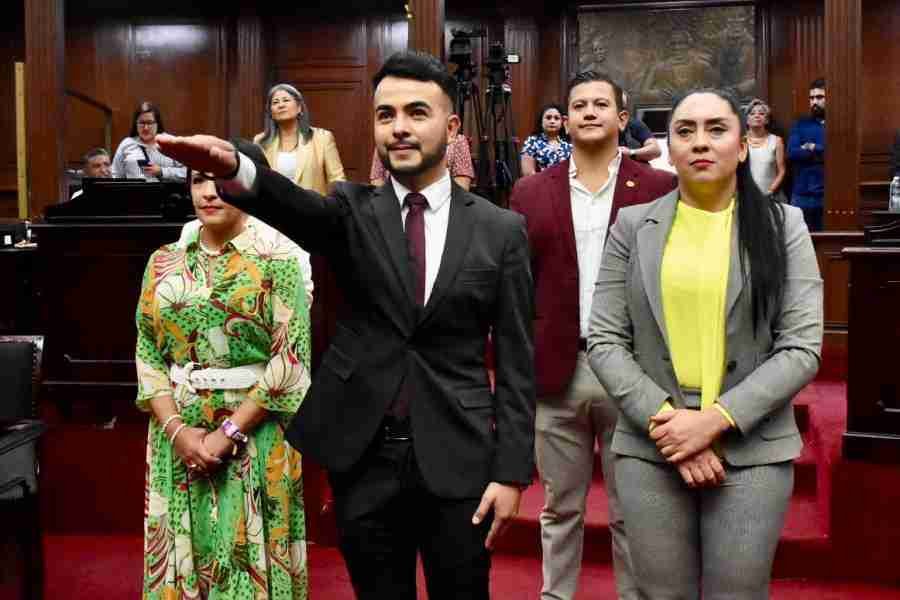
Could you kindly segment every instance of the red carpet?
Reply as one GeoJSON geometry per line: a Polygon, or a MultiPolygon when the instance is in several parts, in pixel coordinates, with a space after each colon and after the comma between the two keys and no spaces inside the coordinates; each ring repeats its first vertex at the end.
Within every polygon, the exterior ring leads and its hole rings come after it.
{"type": "MultiPolygon", "coordinates": [[[[140,596],[141,552],[141,539],[133,536],[48,536],[46,540],[47,578],[46,597],[51,599],[84,600],[131,599],[140,596]]],[[[819,600],[881,600],[900,599],[900,589],[871,583],[839,581],[778,580],[773,583],[771,597],[775,599],[792,600],[815,598],[819,600]]],[[[541,582],[540,563],[538,557],[500,555],[495,558],[492,582],[492,597],[499,599],[537,600],[541,582]]],[[[309,555],[311,580],[310,595],[311,600],[353,600],[353,593],[342,561],[336,549],[311,545],[309,555]]],[[[613,576],[610,565],[587,563],[583,572],[579,600],[614,598],[613,576]]],[[[0,598],[17,598],[15,585],[0,585],[0,598]]],[[[420,598],[426,597],[420,575],[420,598]]]]}
{"type": "MultiPolygon", "coordinates": [[[[814,382],[797,399],[797,415],[807,447],[797,463],[796,487],[776,559],[772,598],[793,599],[900,599],[900,467],[848,462],[840,457],[841,435],[845,428],[845,383],[814,382]]],[[[44,450],[43,471],[46,531],[47,597],[77,600],[139,598],[141,566],[140,514],[142,484],[127,465],[143,464],[143,428],[128,425],[109,432],[86,428],[62,430],[53,436],[54,445],[44,450]],[[124,473],[110,490],[109,472],[124,473]],[[63,492],[77,488],[77,494],[63,492]]],[[[510,528],[494,560],[492,586],[494,598],[537,599],[541,578],[538,516],[543,494],[536,484],[526,491],[520,516],[510,528]]],[[[590,497],[580,600],[613,598],[606,502],[598,466],[590,497]]],[[[311,599],[351,600],[352,592],[344,565],[335,549],[312,544],[309,551],[311,599]]],[[[0,598],[15,598],[16,588],[7,569],[0,569],[0,598]]]]}

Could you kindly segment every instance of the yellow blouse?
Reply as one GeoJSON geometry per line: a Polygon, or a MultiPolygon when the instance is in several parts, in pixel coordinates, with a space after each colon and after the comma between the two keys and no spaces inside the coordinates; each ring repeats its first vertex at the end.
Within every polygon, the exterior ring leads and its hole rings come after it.
{"type": "Polygon", "coordinates": [[[677,205],[675,217],[662,258],[661,273],[662,302],[671,358],[679,384],[683,388],[701,389],[701,408],[716,406],[731,423],[731,418],[716,402],[720,394],[725,364],[725,309],[730,261],[732,226],[735,203],[734,198],[724,211],[710,212],[692,207],[681,201],[677,205]]]}

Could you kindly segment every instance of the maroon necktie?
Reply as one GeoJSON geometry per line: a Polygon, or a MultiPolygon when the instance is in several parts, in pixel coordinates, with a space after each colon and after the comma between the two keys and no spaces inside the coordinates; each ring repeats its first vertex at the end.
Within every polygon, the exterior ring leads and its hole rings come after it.
{"type": "MultiPolygon", "coordinates": [[[[416,302],[420,306],[424,306],[425,292],[426,251],[425,244],[424,212],[428,205],[427,200],[422,194],[410,193],[404,198],[404,205],[409,209],[405,218],[405,231],[408,249],[410,269],[415,281],[416,302]]],[[[401,421],[409,416],[410,401],[413,393],[408,372],[397,395],[388,409],[388,414],[401,421]]]]}
{"type": "Polygon", "coordinates": [[[426,250],[424,212],[428,205],[427,199],[420,193],[411,193],[406,196],[404,203],[408,210],[405,220],[405,227],[411,271],[415,282],[416,301],[419,306],[425,306],[426,250]]]}

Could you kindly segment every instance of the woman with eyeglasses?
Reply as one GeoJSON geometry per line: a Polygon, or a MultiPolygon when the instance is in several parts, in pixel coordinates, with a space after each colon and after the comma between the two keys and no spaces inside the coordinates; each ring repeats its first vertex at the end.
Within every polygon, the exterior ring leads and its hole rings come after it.
{"type": "Polygon", "coordinates": [[[112,177],[117,178],[142,179],[149,181],[158,181],[167,180],[184,181],[186,176],[186,167],[161,153],[156,143],[156,135],[166,131],[159,108],[151,102],[145,101],[140,103],[133,113],[129,135],[120,142],[112,162],[112,177]]]}

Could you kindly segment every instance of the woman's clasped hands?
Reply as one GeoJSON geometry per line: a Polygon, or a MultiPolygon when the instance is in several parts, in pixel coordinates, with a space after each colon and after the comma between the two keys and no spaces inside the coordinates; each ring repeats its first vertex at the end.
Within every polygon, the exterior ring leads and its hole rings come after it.
{"type": "Polygon", "coordinates": [[[234,447],[233,443],[219,428],[211,432],[201,427],[186,427],[176,438],[174,442],[174,450],[190,471],[203,474],[207,474],[213,471],[223,463],[224,459],[231,455],[234,447]]]}
{"type": "Polygon", "coordinates": [[[666,460],[676,466],[688,487],[712,487],[721,484],[725,478],[725,471],[720,458],[712,449],[713,443],[731,426],[724,415],[716,408],[708,408],[700,411],[684,409],[676,409],[662,412],[651,417],[651,437],[666,460]]]}

